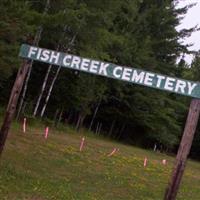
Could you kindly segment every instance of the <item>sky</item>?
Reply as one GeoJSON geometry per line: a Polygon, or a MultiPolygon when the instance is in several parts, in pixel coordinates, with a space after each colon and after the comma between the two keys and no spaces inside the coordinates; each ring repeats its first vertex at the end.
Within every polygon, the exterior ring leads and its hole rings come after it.
{"type": "MultiPolygon", "coordinates": [[[[181,24],[177,27],[177,31],[178,30],[185,28],[190,28],[196,26],[194,25],[199,25],[200,28],[200,0],[180,0],[178,5],[176,6],[181,7],[183,7],[189,4],[193,3],[197,3],[196,6],[193,7],[189,9],[183,20],[182,19],[181,24]]],[[[194,45],[188,49],[193,50],[200,50],[200,31],[199,31],[192,34],[191,37],[185,39],[184,43],[190,44],[191,43],[194,45]]],[[[188,55],[186,57],[186,61],[190,64],[192,60],[193,57],[188,55]]]]}

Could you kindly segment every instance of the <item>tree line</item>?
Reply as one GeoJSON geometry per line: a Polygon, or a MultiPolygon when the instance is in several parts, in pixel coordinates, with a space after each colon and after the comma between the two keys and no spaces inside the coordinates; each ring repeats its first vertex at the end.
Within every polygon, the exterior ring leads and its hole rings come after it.
{"type": "MultiPolygon", "coordinates": [[[[181,40],[191,35],[192,32],[197,31],[198,27],[177,31],[176,27],[180,24],[182,19],[192,5],[177,9],[178,0],[129,0],[125,1],[117,0],[44,0],[39,1],[25,0],[1,0],[0,5],[0,100],[1,107],[6,107],[12,85],[21,62],[18,56],[20,44],[25,43],[81,56],[113,63],[119,65],[132,67],[181,78],[198,81],[200,77],[199,66],[200,61],[198,52],[190,52],[187,44],[183,44],[181,40]],[[185,61],[184,54],[193,53],[195,57],[190,67],[185,61]]],[[[70,124],[78,130],[83,127],[99,134],[121,141],[151,149],[156,143],[162,151],[175,152],[178,146],[183,130],[189,105],[190,98],[148,88],[92,75],[59,67],[36,62],[31,62],[21,95],[16,116],[17,120],[23,117],[49,119],[57,123],[70,124]]],[[[198,128],[191,155],[198,158],[198,149],[200,145],[200,136],[198,128]]]]}

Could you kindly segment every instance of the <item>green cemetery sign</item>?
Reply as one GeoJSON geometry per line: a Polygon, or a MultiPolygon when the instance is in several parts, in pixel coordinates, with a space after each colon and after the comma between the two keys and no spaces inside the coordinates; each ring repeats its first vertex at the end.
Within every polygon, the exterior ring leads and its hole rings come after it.
{"type": "Polygon", "coordinates": [[[20,57],[39,61],[68,68],[71,69],[78,70],[97,75],[99,75],[128,82],[158,89],[176,93],[183,95],[200,98],[200,83],[190,81],[176,78],[163,75],[155,73],[133,68],[121,66],[110,63],[95,60],[81,57],[65,53],[55,51],[41,48],[23,44],[20,50],[20,57]]]}

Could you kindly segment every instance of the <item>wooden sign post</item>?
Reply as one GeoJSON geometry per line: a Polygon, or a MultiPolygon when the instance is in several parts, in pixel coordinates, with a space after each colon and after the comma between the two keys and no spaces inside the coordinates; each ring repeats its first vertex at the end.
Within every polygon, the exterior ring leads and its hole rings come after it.
{"type": "Polygon", "coordinates": [[[15,113],[18,100],[20,94],[24,81],[26,75],[29,67],[29,61],[25,60],[23,60],[23,62],[19,70],[18,71],[16,79],[13,87],[11,93],[9,101],[7,108],[2,126],[0,130],[0,155],[2,153],[7,136],[15,113]]]}
{"type": "Polygon", "coordinates": [[[200,109],[200,100],[198,99],[193,99],[191,102],[187,119],[184,131],[182,138],[177,155],[176,160],[175,166],[172,175],[171,180],[165,194],[164,200],[175,200],[179,187],[183,173],[185,168],[188,155],[190,151],[195,132],[199,117],[200,109]]]}

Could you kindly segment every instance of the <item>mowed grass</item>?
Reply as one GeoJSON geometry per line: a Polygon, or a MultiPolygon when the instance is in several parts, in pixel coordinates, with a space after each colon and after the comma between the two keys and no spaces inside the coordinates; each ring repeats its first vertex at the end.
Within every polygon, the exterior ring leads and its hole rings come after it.
{"type": "MultiPolygon", "coordinates": [[[[72,130],[63,132],[50,129],[49,136],[46,141],[43,136],[44,128],[29,128],[26,134],[22,133],[19,127],[15,128],[10,132],[0,163],[0,199],[3,200],[96,200],[159,200],[163,199],[164,192],[171,174],[174,158],[162,154],[144,150],[130,146],[124,145],[92,136],[87,134],[83,151],[79,152],[79,145],[84,133],[76,133],[72,130]],[[118,152],[112,156],[107,156],[115,148],[119,148],[118,152]],[[143,167],[144,156],[148,158],[148,164],[146,168],[143,167]],[[165,167],[161,162],[162,159],[167,159],[167,164],[165,167]]],[[[182,200],[200,200],[200,164],[189,160],[177,199],[182,200]]]]}

